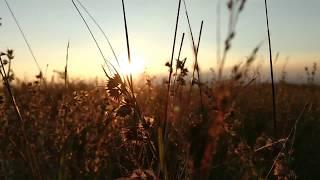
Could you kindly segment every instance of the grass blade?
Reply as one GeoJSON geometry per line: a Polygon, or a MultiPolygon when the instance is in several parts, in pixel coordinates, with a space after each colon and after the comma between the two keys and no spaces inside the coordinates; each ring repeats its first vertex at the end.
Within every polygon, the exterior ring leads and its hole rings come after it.
{"type": "Polygon", "coordinates": [[[42,71],[37,59],[35,56],[35,55],[27,38],[23,30],[12,9],[7,1],[8,0],[4,0],[8,9],[9,9],[10,13],[12,16],[22,36],[27,46],[29,51],[32,56],[33,59],[40,73],[41,75],[42,73],[42,71]]]}
{"type": "MultiPolygon", "coordinates": [[[[124,19],[125,31],[126,37],[127,51],[129,64],[131,64],[131,54],[130,49],[129,38],[128,31],[127,22],[125,9],[124,0],[122,0],[122,4],[123,14],[124,19]]],[[[134,95],[134,90],[132,77],[132,73],[130,71],[130,76],[129,74],[130,78],[129,84],[133,97],[134,95]]]]}
{"type": "Polygon", "coordinates": [[[267,30],[268,38],[269,52],[270,70],[271,79],[272,87],[272,94],[273,110],[273,114],[274,136],[277,136],[277,127],[276,110],[276,99],[274,78],[273,67],[272,53],[271,40],[270,33],[269,20],[268,11],[267,0],[265,0],[265,6],[266,20],[267,30]]]}
{"type": "Polygon", "coordinates": [[[69,53],[70,41],[68,41],[67,47],[66,58],[65,71],[64,75],[66,76],[64,76],[65,84],[66,89],[68,86],[68,67],[69,53]]]}

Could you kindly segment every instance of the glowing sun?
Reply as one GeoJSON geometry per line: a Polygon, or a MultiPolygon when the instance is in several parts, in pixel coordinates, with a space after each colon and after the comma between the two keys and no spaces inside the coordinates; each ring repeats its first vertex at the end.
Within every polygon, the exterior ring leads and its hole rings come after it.
{"type": "Polygon", "coordinates": [[[119,70],[121,74],[126,75],[132,74],[133,75],[137,75],[143,73],[145,69],[145,63],[143,58],[138,56],[133,56],[131,59],[131,63],[128,62],[127,58],[121,58],[119,70]]]}

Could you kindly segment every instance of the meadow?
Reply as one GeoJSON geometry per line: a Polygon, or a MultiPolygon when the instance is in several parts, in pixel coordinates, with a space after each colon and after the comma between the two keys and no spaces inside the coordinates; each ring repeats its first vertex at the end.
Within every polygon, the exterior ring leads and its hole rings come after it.
{"type": "MultiPolygon", "coordinates": [[[[22,81],[15,77],[11,62],[15,60],[13,50],[2,51],[0,56],[2,83],[0,94],[0,179],[167,179],[276,179],[280,180],[291,179],[317,179],[320,166],[320,85],[316,83],[317,75],[317,63],[311,68],[305,68],[305,82],[298,84],[288,82],[286,78],[290,73],[283,69],[282,75],[279,81],[274,81],[272,72],[270,80],[263,80],[259,69],[253,68],[260,45],[253,49],[245,62],[234,65],[228,76],[224,71],[224,65],[234,37],[237,18],[244,8],[246,0],[228,1],[227,7],[236,19],[230,24],[229,33],[225,41],[218,67],[211,75],[209,80],[204,82],[198,59],[202,27],[201,23],[199,37],[194,37],[190,26],[189,33],[184,34],[180,42],[176,39],[180,12],[184,1],[179,0],[172,54],[172,59],[162,64],[168,68],[168,76],[161,81],[145,73],[138,81],[134,81],[131,74],[120,74],[116,65],[106,60],[106,65],[102,69],[105,74],[105,83],[73,81],[68,76],[68,52],[66,58],[66,65],[64,71],[58,72],[56,80],[48,78],[40,71],[30,83],[22,81]],[[194,55],[194,59],[188,60],[180,54],[184,36],[191,36],[194,55]],[[186,68],[185,63],[194,63],[193,69],[186,68]]],[[[124,4],[122,0],[128,56],[130,62],[130,51],[124,4]]],[[[273,59],[270,45],[271,71],[273,59]]],[[[93,37],[90,27],[85,24],[93,37]]],[[[269,33],[269,46],[271,42],[269,33]]],[[[75,4],[76,9],[80,7],[75,4]]]]}

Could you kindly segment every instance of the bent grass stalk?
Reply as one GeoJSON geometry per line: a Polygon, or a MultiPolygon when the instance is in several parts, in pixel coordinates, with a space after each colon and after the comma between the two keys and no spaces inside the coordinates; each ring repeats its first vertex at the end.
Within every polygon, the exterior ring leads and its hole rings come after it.
{"type": "MultiPolygon", "coordinates": [[[[112,74],[119,74],[124,81],[125,83],[130,85],[130,81],[127,75],[125,78],[124,75],[120,74],[113,64],[105,58],[105,56],[102,51],[102,49],[96,39],[90,27],[79,9],[74,0],[71,1],[78,12],[82,20],[85,24],[87,28],[99,51],[99,52],[103,59],[108,69],[110,75],[107,75],[108,79],[110,79],[112,74]]],[[[81,2],[80,0],[76,0],[77,2],[80,6],[85,12],[93,22],[98,28],[107,42],[112,52],[118,66],[119,69],[120,67],[120,65],[119,60],[111,43],[108,37],[102,28],[89,11],[81,2]]],[[[102,71],[106,72],[104,67],[102,71]]]]}
{"type": "Polygon", "coordinates": [[[99,44],[96,39],[96,38],[93,33],[90,27],[84,17],[80,10],[74,1],[75,0],[71,0],[71,1],[73,5],[77,11],[79,15],[84,23],[90,34],[98,49],[100,54],[103,59],[105,64],[107,67],[110,74],[113,74],[113,72],[119,74],[113,64],[107,60],[99,44]]]}
{"type": "Polygon", "coordinates": [[[282,146],[280,150],[277,155],[273,161],[273,163],[268,172],[265,178],[267,180],[269,177],[273,169],[274,169],[275,165],[281,154],[282,153],[283,153],[287,146],[287,144],[290,138],[292,138],[292,142],[290,147],[291,151],[295,140],[296,131],[297,129],[297,125],[301,120],[305,114],[307,110],[307,109],[310,105],[310,103],[306,103],[302,110],[295,121],[294,125],[291,129],[290,133],[288,135],[284,140],[282,143],[282,146]]]}
{"type": "Polygon", "coordinates": [[[93,22],[98,28],[106,40],[111,50],[116,61],[118,65],[119,66],[120,66],[119,61],[119,60],[111,43],[108,37],[105,32],[93,16],[88,10],[82,3],[80,0],[75,0],[78,2],[82,9],[83,9],[93,22]]]}
{"type": "Polygon", "coordinates": [[[201,38],[203,26],[203,22],[202,20],[201,25],[199,35],[197,47],[196,51],[194,52],[195,54],[194,53],[195,59],[195,63],[193,71],[193,77],[191,78],[194,78],[194,74],[195,70],[197,73],[197,77],[198,77],[197,81],[199,89],[200,94],[200,98],[201,108],[203,108],[202,91],[201,80],[200,75],[200,71],[199,67],[198,58],[199,49],[201,38]]]}
{"type": "Polygon", "coordinates": [[[38,69],[40,74],[42,74],[42,71],[37,59],[35,55],[27,38],[26,35],[23,30],[21,26],[12,9],[10,5],[7,0],[4,0],[7,7],[10,12],[11,15],[19,30],[19,31],[23,38],[33,59],[38,69]]]}

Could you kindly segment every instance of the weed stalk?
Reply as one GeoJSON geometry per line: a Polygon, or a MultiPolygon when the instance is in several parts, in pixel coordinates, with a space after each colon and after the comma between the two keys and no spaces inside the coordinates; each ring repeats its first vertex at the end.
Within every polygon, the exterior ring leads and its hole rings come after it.
{"type": "Polygon", "coordinates": [[[7,76],[3,61],[0,55],[0,65],[2,69],[0,69],[0,73],[3,79],[4,83],[5,86],[9,95],[9,97],[13,105],[15,112],[18,117],[20,123],[20,127],[22,135],[22,141],[26,142],[25,143],[25,151],[27,159],[26,158],[27,162],[26,163],[28,164],[34,178],[42,179],[41,176],[40,167],[37,160],[35,153],[32,150],[32,148],[27,136],[25,128],[25,122],[21,115],[20,110],[17,104],[10,84],[9,77],[7,76]]]}
{"type": "Polygon", "coordinates": [[[276,138],[277,134],[277,127],[276,110],[276,99],[274,78],[273,67],[272,53],[271,40],[270,33],[269,20],[268,11],[267,0],[265,0],[265,8],[266,18],[267,32],[268,38],[269,52],[270,70],[271,79],[272,87],[272,93],[273,111],[273,115],[274,135],[276,138]]]}

